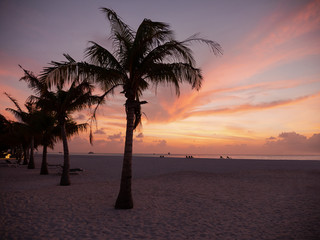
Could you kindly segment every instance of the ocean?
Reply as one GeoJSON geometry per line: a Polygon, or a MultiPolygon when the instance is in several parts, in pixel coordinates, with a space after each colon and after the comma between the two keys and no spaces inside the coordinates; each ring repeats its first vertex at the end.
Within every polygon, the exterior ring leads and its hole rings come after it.
{"type": "MultiPolygon", "coordinates": [[[[183,154],[165,153],[167,154],[155,153],[151,154],[145,153],[137,153],[132,155],[135,157],[163,157],[182,158],[186,158],[191,156],[194,158],[198,158],[219,159],[221,158],[225,159],[229,158],[234,159],[261,160],[319,160],[320,162],[320,155],[264,155],[242,154],[224,154],[220,155],[216,154],[183,154]]],[[[83,153],[71,152],[70,155],[86,155],[109,156],[121,156],[124,154],[122,153],[83,153]]],[[[51,154],[61,154],[63,153],[51,152],[53,153],[48,153],[51,154]]],[[[39,151],[38,154],[42,154],[39,151]]]]}

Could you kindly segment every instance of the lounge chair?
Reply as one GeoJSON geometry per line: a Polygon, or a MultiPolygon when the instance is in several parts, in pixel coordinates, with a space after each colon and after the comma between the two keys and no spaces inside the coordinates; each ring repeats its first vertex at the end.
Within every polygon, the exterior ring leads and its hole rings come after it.
{"type": "Polygon", "coordinates": [[[12,160],[6,159],[3,161],[1,161],[1,166],[15,167],[19,167],[17,166],[19,165],[17,160],[14,162],[10,161],[12,160]]]}
{"type": "MultiPolygon", "coordinates": [[[[76,175],[80,173],[84,172],[84,169],[80,168],[70,168],[69,171],[70,174],[74,174],[76,175]]],[[[59,173],[57,173],[61,175],[63,170],[63,165],[59,164],[60,165],[49,165],[51,166],[55,166],[59,169],[59,173]]]]}

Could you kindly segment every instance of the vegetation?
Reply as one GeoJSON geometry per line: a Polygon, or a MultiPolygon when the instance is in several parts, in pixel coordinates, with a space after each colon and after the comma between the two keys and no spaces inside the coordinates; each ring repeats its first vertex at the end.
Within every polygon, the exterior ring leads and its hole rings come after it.
{"type": "Polygon", "coordinates": [[[154,22],[148,19],[143,20],[136,32],[121,20],[121,19],[112,9],[102,8],[102,12],[105,13],[111,25],[111,39],[115,50],[111,52],[95,42],[90,42],[90,46],[85,51],[86,56],[89,60],[89,63],[71,61],[58,64],[54,62],[55,69],[48,69],[45,76],[45,80],[51,84],[60,84],[61,80],[84,79],[89,79],[94,82],[98,83],[105,92],[104,96],[118,86],[122,86],[123,90],[122,93],[126,97],[125,108],[127,118],[125,145],[120,190],[115,206],[118,209],[129,209],[133,207],[133,203],[131,190],[132,170],[132,159],[133,131],[138,126],[141,121],[141,105],[147,103],[146,101],[141,101],[142,93],[152,85],[166,84],[170,84],[175,87],[177,96],[180,92],[180,84],[185,83],[190,84],[193,89],[199,90],[201,87],[202,79],[201,70],[195,66],[195,62],[189,45],[194,42],[206,43],[212,50],[215,55],[221,54],[222,50],[219,44],[213,41],[201,38],[196,34],[183,41],[178,41],[174,39],[173,33],[168,24],[161,22],[154,22]]]}
{"type": "Polygon", "coordinates": [[[12,97],[6,93],[9,99],[13,102],[16,107],[16,109],[10,108],[6,108],[7,111],[9,111],[14,114],[15,117],[19,120],[20,120],[20,130],[22,130],[24,135],[25,135],[28,140],[27,141],[29,142],[30,154],[28,165],[28,169],[35,169],[34,156],[35,138],[39,136],[40,132],[40,130],[39,126],[41,121],[42,121],[41,116],[41,112],[36,108],[35,104],[30,101],[26,101],[25,106],[25,108],[28,110],[24,112],[16,100],[12,97]]]}
{"type": "Polygon", "coordinates": [[[73,134],[86,129],[87,124],[83,124],[77,125],[72,119],[71,114],[93,104],[100,99],[96,96],[92,95],[93,85],[86,81],[78,82],[74,80],[68,90],[62,90],[62,86],[58,85],[56,93],[50,91],[40,97],[37,102],[38,106],[41,106],[48,111],[54,114],[54,119],[57,119],[57,123],[60,130],[60,136],[62,140],[63,144],[64,158],[63,171],[61,176],[60,185],[65,186],[70,185],[70,179],[69,175],[70,163],[69,151],[67,138],[73,134]]]}
{"type": "Polygon", "coordinates": [[[87,124],[78,124],[72,120],[71,114],[97,103],[96,109],[103,102],[106,95],[113,92],[116,87],[122,87],[122,93],[125,97],[126,129],[125,144],[120,189],[115,205],[116,209],[128,209],[133,208],[133,203],[131,187],[132,179],[132,164],[133,132],[141,122],[141,105],[148,103],[142,100],[143,93],[151,86],[156,86],[160,84],[173,85],[176,91],[176,95],[179,96],[181,84],[185,83],[191,85],[192,89],[199,90],[202,84],[203,77],[200,69],[196,67],[196,63],[191,50],[190,45],[195,42],[207,44],[216,56],[222,54],[222,47],[214,41],[205,39],[196,34],[183,41],[175,40],[173,32],[168,24],[144,19],[136,31],[124,22],[113,10],[103,7],[101,11],[105,14],[111,25],[111,39],[113,43],[113,53],[94,41],[89,42],[90,46],[84,51],[88,62],[77,62],[67,54],[64,55],[68,61],[60,62],[51,62],[51,66],[45,68],[40,76],[36,77],[33,73],[23,69],[25,74],[21,79],[27,82],[28,86],[35,91],[35,95],[29,97],[25,105],[27,111],[23,111],[15,99],[7,95],[15,105],[16,109],[8,108],[20,121],[19,125],[11,123],[1,116],[0,120],[1,134],[24,132],[23,136],[27,136],[27,140],[16,143],[23,147],[25,159],[27,155],[26,148],[26,142],[30,144],[30,157],[28,168],[34,168],[33,152],[35,140],[43,145],[43,154],[41,174],[48,174],[46,155],[48,147],[52,147],[59,137],[63,141],[64,162],[60,185],[70,185],[69,171],[70,165],[68,143],[67,138],[77,132],[86,129],[87,124]],[[94,87],[96,83],[105,93],[100,97],[92,95],[94,87]],[[55,91],[49,90],[54,87],[55,91]]]}
{"type": "Polygon", "coordinates": [[[86,81],[79,82],[73,81],[67,90],[63,89],[63,83],[58,85],[56,91],[50,91],[47,84],[42,81],[31,72],[24,69],[20,66],[24,71],[25,75],[20,79],[27,82],[29,87],[35,91],[36,95],[31,95],[27,100],[25,104],[26,111],[23,110],[14,98],[7,94],[8,98],[14,103],[17,109],[7,108],[20,122],[11,122],[7,120],[1,114],[1,136],[10,136],[13,142],[7,141],[12,144],[4,146],[7,149],[13,145],[18,146],[22,146],[24,150],[24,162],[28,164],[29,169],[35,169],[33,153],[34,146],[41,144],[43,147],[42,161],[40,174],[48,174],[47,153],[47,147],[53,147],[57,140],[60,139],[63,141],[64,155],[64,162],[63,171],[59,185],[70,185],[69,171],[70,165],[69,153],[67,139],[75,134],[87,129],[87,123],[83,124],[77,124],[72,118],[71,114],[88,106],[100,100],[99,97],[92,95],[93,85],[86,81]],[[30,149],[30,158],[28,162],[28,155],[28,149],[30,149]],[[19,141],[12,139],[19,139],[19,141]]]}
{"type": "MultiPolygon", "coordinates": [[[[59,121],[60,117],[59,115],[62,115],[61,111],[66,111],[65,116],[65,133],[66,137],[70,137],[80,131],[86,130],[88,124],[78,124],[72,120],[71,114],[75,109],[83,107],[92,100],[93,96],[85,95],[86,100],[80,101],[81,93],[79,91],[72,94],[77,95],[67,99],[62,99],[63,91],[60,84],[56,93],[49,90],[48,84],[42,81],[31,72],[24,69],[20,66],[23,70],[25,74],[20,80],[23,80],[27,82],[29,87],[35,91],[36,95],[29,96],[29,100],[34,103],[41,111],[42,115],[38,127],[41,132],[41,143],[43,147],[42,161],[40,174],[44,175],[48,174],[47,153],[47,147],[53,148],[54,144],[57,142],[58,138],[67,141],[63,137],[61,129],[61,125],[59,121]],[[74,105],[81,104],[83,105],[81,107],[69,105],[75,99],[79,101],[79,102],[74,105]]],[[[69,163],[67,163],[66,171],[67,176],[63,174],[61,179],[69,179],[68,172],[69,174],[69,163]]],[[[61,180],[61,185],[69,185],[71,181],[65,180],[61,180]]],[[[72,86],[68,91],[75,91],[72,86]]],[[[64,158],[69,161],[69,156],[64,158]]],[[[91,92],[92,88],[87,91],[91,92]]],[[[86,91],[84,87],[82,91],[86,91]]],[[[68,154],[68,151],[64,151],[68,154]]],[[[74,84],[70,85],[74,86],[74,84]]]]}

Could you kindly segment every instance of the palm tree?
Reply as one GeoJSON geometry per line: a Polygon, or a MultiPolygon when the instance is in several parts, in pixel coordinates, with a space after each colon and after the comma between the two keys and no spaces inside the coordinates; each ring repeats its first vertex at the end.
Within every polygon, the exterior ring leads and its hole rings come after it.
{"type": "Polygon", "coordinates": [[[131,188],[132,174],[132,159],[133,131],[139,124],[141,120],[141,105],[148,102],[140,100],[143,92],[148,89],[150,85],[171,84],[175,87],[176,93],[179,97],[180,91],[180,84],[187,83],[191,85],[193,89],[200,90],[203,77],[200,69],[195,66],[195,62],[189,45],[194,42],[206,43],[212,50],[215,55],[222,55],[222,49],[220,45],[213,41],[201,38],[198,34],[194,35],[183,41],[176,41],[168,24],[161,22],[155,22],[145,18],[135,32],[126,24],[121,19],[113,10],[106,8],[100,8],[104,12],[111,25],[111,38],[113,42],[114,49],[113,53],[103,47],[97,43],[91,41],[89,46],[85,52],[91,63],[82,62],[78,63],[74,62],[67,64],[61,64],[56,70],[47,75],[47,81],[56,84],[61,80],[61,75],[65,79],[90,79],[100,84],[106,93],[113,90],[117,86],[121,85],[124,88],[122,92],[126,98],[125,109],[127,119],[125,145],[120,188],[119,194],[115,206],[116,209],[128,209],[133,208],[133,204],[131,188]]]}
{"type": "Polygon", "coordinates": [[[10,108],[6,108],[7,111],[9,111],[14,114],[14,116],[20,120],[24,125],[25,132],[29,138],[30,148],[30,156],[28,165],[28,169],[35,169],[34,155],[35,137],[37,137],[39,133],[39,121],[41,121],[40,111],[37,108],[35,104],[30,101],[26,101],[25,106],[26,110],[28,111],[23,111],[18,103],[16,99],[12,98],[9,94],[5,93],[8,97],[14,104],[16,107],[16,109],[10,108]]]}
{"type": "MultiPolygon", "coordinates": [[[[47,151],[48,147],[52,149],[54,148],[54,144],[56,143],[58,139],[62,139],[60,126],[59,126],[55,115],[51,113],[52,114],[45,114],[44,118],[43,119],[43,125],[41,126],[42,132],[41,145],[42,143],[43,148],[42,161],[41,166],[40,175],[48,175],[49,173],[48,169],[47,156],[47,151]]],[[[69,117],[67,120],[66,125],[66,134],[67,138],[69,138],[74,135],[79,133],[81,131],[85,131],[87,128],[88,123],[82,124],[78,124],[69,117]]]]}
{"type": "MultiPolygon", "coordinates": [[[[29,152],[30,148],[30,136],[29,138],[30,132],[29,128],[26,124],[19,122],[15,121],[11,122],[11,133],[9,138],[11,143],[13,146],[17,146],[20,150],[20,154],[23,155],[23,165],[28,165],[29,152]]],[[[21,159],[18,159],[18,160],[20,164],[21,159]]]]}
{"type": "MultiPolygon", "coordinates": [[[[28,143],[28,139],[26,137],[27,133],[26,135],[27,130],[25,125],[19,122],[8,120],[2,115],[0,113],[0,152],[5,151],[6,151],[10,148],[12,153],[14,152],[16,156],[16,158],[19,164],[21,161],[23,148],[27,148],[28,143]]],[[[27,160],[25,157],[26,163],[27,164],[28,164],[27,160]]]]}
{"type": "MultiPolygon", "coordinates": [[[[75,110],[71,108],[80,109],[87,104],[93,103],[96,96],[91,96],[92,87],[87,82],[83,82],[82,85],[78,85],[78,92],[74,87],[76,83],[72,84],[68,92],[63,91],[61,83],[58,87],[58,92],[56,93],[49,91],[49,87],[46,82],[42,81],[30,71],[26,70],[19,65],[24,72],[25,75],[19,80],[27,81],[28,87],[34,90],[36,94],[29,97],[29,101],[35,103],[37,107],[41,109],[41,122],[38,123],[39,129],[41,129],[41,142],[43,146],[43,151],[41,169],[40,174],[44,175],[48,174],[47,153],[47,147],[53,148],[54,144],[58,138],[64,140],[61,134],[61,122],[58,121],[60,113],[66,110],[65,134],[67,138],[87,129],[87,124],[78,124],[71,119],[70,113],[75,110]],[[73,101],[79,101],[72,107],[67,105],[73,101]],[[81,89],[88,94],[83,95],[81,101],[81,89]],[[83,106],[75,106],[78,104],[83,104],[83,106]],[[68,95],[68,97],[66,98],[62,95],[68,95]],[[67,98],[71,96],[71,100],[67,98]],[[70,101],[69,103],[63,101],[70,101]]],[[[68,179],[68,176],[63,176],[63,179],[68,179]]],[[[68,183],[64,183],[61,185],[68,185],[68,183]]],[[[69,166],[69,164],[65,164],[65,166],[69,166]]],[[[62,182],[68,182],[67,180],[62,182]]]]}
{"type": "Polygon", "coordinates": [[[1,114],[0,115],[0,155],[2,155],[2,153],[6,151],[11,147],[12,147],[12,142],[10,138],[8,137],[11,135],[12,131],[11,132],[12,126],[12,122],[8,120],[1,114]]]}
{"type": "Polygon", "coordinates": [[[38,105],[39,99],[46,97],[45,96],[49,93],[48,86],[45,82],[40,81],[32,72],[25,69],[20,65],[19,66],[24,72],[24,76],[20,80],[25,81],[30,89],[34,90],[37,96],[31,95],[28,100],[34,103],[41,109],[41,122],[39,122],[39,126],[41,133],[41,143],[43,147],[43,151],[42,158],[40,174],[45,175],[49,174],[47,160],[47,147],[53,148],[54,144],[56,141],[59,134],[57,131],[57,122],[54,113],[50,112],[50,110],[45,108],[47,107],[38,105]]]}
{"type": "Polygon", "coordinates": [[[64,159],[63,172],[61,176],[60,185],[65,186],[70,185],[70,179],[69,175],[70,163],[68,143],[67,138],[73,134],[86,129],[87,124],[76,124],[72,119],[71,114],[95,103],[98,99],[96,96],[92,95],[93,85],[86,81],[79,82],[75,81],[71,83],[71,84],[68,90],[63,90],[62,86],[58,84],[56,92],[50,91],[43,95],[39,98],[37,104],[48,111],[54,113],[55,120],[57,119],[60,132],[59,136],[61,137],[63,143],[64,155],[64,159]]]}

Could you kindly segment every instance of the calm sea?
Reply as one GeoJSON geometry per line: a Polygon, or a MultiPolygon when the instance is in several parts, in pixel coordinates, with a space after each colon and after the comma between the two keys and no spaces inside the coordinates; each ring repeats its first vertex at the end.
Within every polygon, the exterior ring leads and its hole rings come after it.
{"type": "MultiPolygon", "coordinates": [[[[222,155],[214,154],[187,154],[189,155],[181,154],[175,154],[171,153],[161,154],[157,153],[151,154],[145,154],[139,153],[141,154],[133,154],[133,156],[137,157],[141,156],[142,157],[161,157],[186,158],[187,156],[191,156],[194,158],[201,158],[220,159],[220,156],[225,159],[228,157],[234,159],[245,159],[266,160],[320,160],[320,155],[253,155],[235,154],[231,154],[227,155],[227,154],[222,155]]],[[[103,156],[121,156],[124,154],[116,153],[95,153],[92,155],[103,156]]],[[[92,154],[84,153],[70,153],[70,155],[90,155],[92,154]]],[[[56,154],[58,153],[54,153],[52,154],[56,154]]]]}

